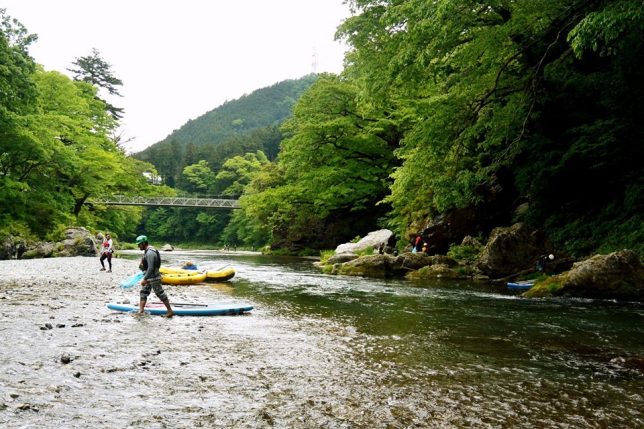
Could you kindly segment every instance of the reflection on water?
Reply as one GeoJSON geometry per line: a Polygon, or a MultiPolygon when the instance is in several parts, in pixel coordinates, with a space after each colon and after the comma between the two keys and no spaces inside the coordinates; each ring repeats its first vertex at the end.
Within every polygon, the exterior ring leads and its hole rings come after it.
{"type": "Polygon", "coordinates": [[[29,399],[39,411],[17,409],[14,398],[0,398],[0,424],[9,427],[56,427],[51,418],[80,427],[105,420],[135,427],[327,427],[331,428],[496,427],[643,427],[644,342],[641,305],[581,300],[526,300],[499,287],[465,282],[382,280],[323,275],[308,260],[215,252],[164,252],[164,265],[178,265],[187,260],[216,269],[230,264],[237,272],[231,282],[167,288],[172,300],[232,300],[252,303],[257,309],[249,316],[210,318],[176,318],[167,322],[151,316],[142,320],[101,310],[90,319],[71,315],[68,302],[85,298],[77,291],[63,291],[58,303],[38,302],[38,292],[16,287],[3,289],[6,304],[0,331],[14,346],[11,352],[0,352],[6,373],[1,381],[13,385],[2,393],[29,399]],[[85,323],[73,335],[58,335],[65,330],[39,332],[48,349],[35,352],[29,323],[19,320],[30,305],[47,305],[54,315],[85,323]],[[72,363],[64,367],[55,362],[63,349],[72,353],[72,363]]]}
{"type": "Polygon", "coordinates": [[[408,391],[411,401],[436,402],[441,412],[455,413],[454,422],[511,426],[515,424],[582,427],[612,425],[641,426],[644,360],[643,309],[641,305],[581,300],[526,300],[500,286],[451,281],[415,282],[331,276],[321,274],[310,261],[284,258],[246,257],[230,263],[237,266],[234,296],[252,299],[293,319],[311,318],[332,322],[348,338],[352,359],[364,365],[362,370],[389,386],[408,391]]]}

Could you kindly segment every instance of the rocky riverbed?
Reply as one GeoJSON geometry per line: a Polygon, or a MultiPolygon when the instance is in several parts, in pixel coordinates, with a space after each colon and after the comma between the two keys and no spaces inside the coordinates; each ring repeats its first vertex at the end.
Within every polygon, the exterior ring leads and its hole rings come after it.
{"type": "MultiPolygon", "coordinates": [[[[149,316],[140,318],[106,309],[105,304],[113,300],[137,302],[139,289],[123,290],[117,284],[137,271],[137,260],[115,259],[113,273],[101,272],[98,258],[85,257],[0,261],[0,334],[3,342],[0,357],[0,428],[115,427],[265,427],[277,424],[283,427],[318,427],[343,421],[376,422],[382,418],[374,408],[371,417],[365,417],[361,404],[347,405],[344,401],[348,394],[347,388],[334,381],[331,372],[346,375],[356,371],[350,360],[344,358],[343,335],[333,336],[332,344],[316,336],[305,320],[296,323],[258,307],[249,315],[211,318],[177,317],[171,319],[149,316]],[[329,394],[336,398],[335,404],[325,403],[329,394]],[[329,411],[337,406],[336,417],[329,411]]],[[[230,285],[218,284],[188,287],[165,286],[172,301],[196,302],[231,301],[230,285]]]]}

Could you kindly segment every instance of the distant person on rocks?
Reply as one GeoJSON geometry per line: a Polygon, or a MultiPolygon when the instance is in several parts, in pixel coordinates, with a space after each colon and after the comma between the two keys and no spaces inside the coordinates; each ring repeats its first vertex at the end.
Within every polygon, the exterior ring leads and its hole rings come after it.
{"type": "Polygon", "coordinates": [[[414,242],[412,252],[415,253],[420,252],[422,251],[423,243],[423,238],[421,234],[419,233],[416,237],[414,242]]]}
{"type": "Polygon", "coordinates": [[[101,248],[100,262],[102,267],[99,271],[105,271],[104,259],[107,259],[109,268],[106,272],[112,272],[112,262],[111,262],[113,251],[114,253],[113,241],[110,234],[106,233],[102,243],[101,248]]]}
{"type": "Polygon", "coordinates": [[[160,255],[158,251],[149,245],[147,236],[141,235],[136,238],[136,243],[140,249],[144,252],[139,268],[145,272],[141,285],[139,309],[138,315],[144,314],[144,308],[151,290],[154,290],[155,295],[162,301],[168,311],[163,317],[171,318],[174,314],[168,298],[161,285],[161,276],[159,270],[161,263],[160,255]]]}
{"type": "Polygon", "coordinates": [[[547,263],[552,260],[554,260],[554,255],[552,254],[548,254],[550,255],[541,255],[538,260],[536,266],[537,271],[541,272],[545,271],[547,263]]]}

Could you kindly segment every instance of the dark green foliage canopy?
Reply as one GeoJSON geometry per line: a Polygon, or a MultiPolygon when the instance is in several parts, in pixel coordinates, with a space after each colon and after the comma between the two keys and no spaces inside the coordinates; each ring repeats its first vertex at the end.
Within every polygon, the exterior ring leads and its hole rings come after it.
{"type": "MultiPolygon", "coordinates": [[[[546,231],[560,251],[576,255],[629,247],[644,255],[644,198],[642,105],[644,9],[640,0],[536,0],[532,1],[408,0],[351,0],[355,14],[338,27],[338,36],[350,45],[342,75],[318,75],[280,83],[228,102],[185,125],[135,158],[153,163],[167,184],[183,192],[234,195],[241,193],[242,209],[233,213],[159,209],[147,211],[141,228],[163,239],[284,248],[294,251],[328,248],[382,226],[392,228],[403,244],[408,235],[439,216],[456,210],[479,213],[491,195],[501,195],[508,206],[503,216],[489,221],[523,221],[546,231]],[[512,210],[526,202],[528,211],[512,210]]],[[[98,192],[125,192],[142,185],[128,179],[147,166],[124,158],[108,135],[116,123],[106,104],[96,97],[96,83],[74,82],[36,68],[25,49],[32,37],[14,23],[4,18],[0,50],[0,162],[1,204],[20,207],[0,219],[43,230],[73,217],[94,219],[82,206],[85,198],[98,192]],[[107,164],[120,174],[118,184],[101,182],[96,172],[107,164]]],[[[126,216],[115,210],[111,219],[120,223],[126,216]]]]}
{"type": "Polygon", "coordinates": [[[126,157],[110,136],[118,124],[102,101],[96,96],[97,88],[89,83],[72,80],[57,72],[47,72],[35,65],[27,50],[29,44],[34,40],[18,22],[4,15],[4,10],[0,10],[1,25],[0,32],[0,168],[0,237],[9,234],[39,238],[56,237],[62,227],[73,224],[116,231],[133,231],[132,217],[106,211],[104,207],[88,207],[85,203],[93,196],[116,193],[145,192],[147,185],[142,172],[151,166],[126,157]]]}
{"type": "MultiPolygon", "coordinates": [[[[392,108],[391,117],[405,119],[401,148],[397,153],[403,165],[395,171],[390,201],[394,208],[393,219],[400,233],[405,226],[421,222],[423,218],[478,203],[477,187],[495,185],[495,174],[506,167],[514,172],[517,191],[531,205],[527,220],[549,232],[566,251],[586,252],[614,241],[609,230],[619,224],[635,225],[641,220],[642,142],[642,37],[644,10],[639,0],[558,2],[553,0],[474,2],[462,0],[421,1],[382,1],[360,0],[351,2],[358,13],[341,26],[338,33],[354,48],[348,56],[346,75],[359,83],[366,104],[392,108]]],[[[626,244],[642,248],[633,237],[642,235],[639,226],[626,244]]]]}
{"type": "MultiPolygon", "coordinates": [[[[559,2],[555,0],[474,2],[467,0],[351,0],[355,14],[340,26],[337,34],[351,46],[342,76],[323,76],[298,100],[293,115],[280,129],[282,141],[278,157],[252,173],[252,180],[243,186],[242,211],[235,214],[226,236],[240,238],[240,230],[269,231],[271,245],[294,250],[329,246],[383,225],[392,228],[404,243],[406,236],[436,217],[454,210],[481,207],[489,195],[500,195],[514,207],[527,202],[530,209],[512,221],[525,221],[547,232],[563,252],[578,254],[627,246],[644,253],[642,153],[642,51],[643,9],[639,0],[559,2]]],[[[224,140],[230,150],[212,149],[200,153],[201,143],[191,134],[191,147],[186,146],[184,166],[204,159],[216,175],[227,157],[241,154],[234,149],[245,144],[246,153],[267,149],[248,145],[245,134],[224,140]]],[[[229,136],[250,121],[226,106],[229,136]]],[[[185,143],[170,140],[176,152],[185,143]]],[[[483,234],[497,224],[489,224],[478,233],[483,234]]],[[[511,209],[498,219],[511,219],[511,209]]],[[[178,168],[172,173],[181,181],[178,168]]]]}

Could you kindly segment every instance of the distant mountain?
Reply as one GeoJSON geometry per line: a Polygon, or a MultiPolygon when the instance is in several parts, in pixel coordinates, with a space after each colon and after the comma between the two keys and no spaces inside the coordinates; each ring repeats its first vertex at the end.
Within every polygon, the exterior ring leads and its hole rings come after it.
{"type": "Polygon", "coordinates": [[[280,123],[291,114],[292,108],[303,92],[310,87],[317,78],[313,73],[299,79],[282,81],[271,86],[256,90],[235,100],[227,102],[195,119],[190,120],[180,128],[169,135],[163,140],[142,151],[141,155],[157,145],[163,145],[175,140],[183,145],[191,143],[197,146],[208,144],[218,144],[233,136],[244,134],[260,128],[280,123]]]}
{"type": "Polygon", "coordinates": [[[138,159],[152,163],[157,169],[168,185],[174,186],[179,178],[184,167],[203,159],[208,161],[213,169],[217,170],[226,159],[240,154],[262,150],[271,158],[276,157],[280,138],[278,126],[291,115],[293,107],[299,98],[318,78],[314,73],[298,79],[282,81],[271,86],[256,90],[235,100],[227,102],[195,119],[190,120],[180,128],[169,135],[163,140],[131,156],[138,159]]]}

